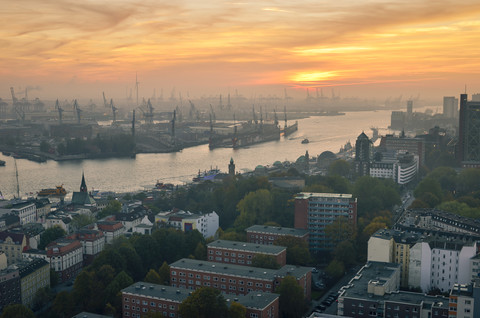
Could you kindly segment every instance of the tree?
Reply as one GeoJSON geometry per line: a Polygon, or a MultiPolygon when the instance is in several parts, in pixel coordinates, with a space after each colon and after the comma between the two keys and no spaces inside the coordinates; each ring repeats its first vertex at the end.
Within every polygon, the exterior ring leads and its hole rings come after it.
{"type": "Polygon", "coordinates": [[[122,207],[121,203],[119,201],[115,200],[110,200],[108,204],[106,205],[104,209],[101,210],[98,214],[98,218],[100,219],[120,212],[122,207]]]}
{"type": "Polygon", "coordinates": [[[275,240],[274,244],[280,246],[285,246],[287,249],[286,254],[287,252],[287,264],[298,265],[305,265],[309,263],[311,259],[310,251],[309,251],[307,243],[303,240],[299,238],[287,235],[279,238],[275,240]]]}
{"type": "Polygon", "coordinates": [[[439,181],[433,178],[427,177],[421,181],[415,189],[414,192],[414,197],[419,198],[423,201],[428,204],[428,202],[426,202],[421,198],[427,193],[431,193],[438,201],[438,202],[442,201],[443,195],[442,189],[439,181]]]}
{"type": "Polygon", "coordinates": [[[280,267],[275,257],[271,255],[261,254],[257,254],[253,257],[252,262],[252,266],[255,267],[265,268],[272,269],[279,269],[280,267]]]}
{"type": "Polygon", "coordinates": [[[57,294],[52,306],[52,310],[60,317],[64,318],[72,316],[75,304],[73,298],[70,293],[66,291],[62,291],[57,294]]]}
{"type": "Polygon", "coordinates": [[[160,276],[159,275],[154,269],[150,269],[145,278],[144,281],[149,283],[158,284],[163,284],[163,283],[160,276]]]}
{"type": "Polygon", "coordinates": [[[280,306],[279,310],[283,317],[287,318],[301,318],[305,310],[305,303],[303,291],[302,287],[298,284],[296,280],[293,276],[287,275],[281,282],[276,291],[276,292],[280,294],[279,298],[279,302],[280,306]]]}
{"type": "Polygon", "coordinates": [[[332,223],[325,226],[325,234],[334,245],[346,240],[355,240],[356,236],[356,229],[352,222],[348,218],[344,217],[340,217],[335,219],[332,223]]]}
{"type": "Polygon", "coordinates": [[[346,267],[350,267],[351,265],[355,264],[356,260],[356,251],[355,247],[351,241],[343,241],[336,245],[336,246],[334,250],[334,255],[335,259],[340,261],[343,262],[346,267]]]}
{"type": "Polygon", "coordinates": [[[341,159],[337,159],[329,166],[328,170],[328,174],[331,175],[335,175],[344,177],[348,177],[350,175],[351,167],[349,163],[345,160],[341,159]]]}
{"type": "Polygon", "coordinates": [[[168,264],[164,261],[161,267],[159,268],[158,273],[160,278],[161,284],[168,285],[170,284],[170,268],[168,264]]]}
{"type": "Polygon", "coordinates": [[[242,318],[246,317],[246,307],[243,305],[239,303],[234,301],[235,302],[232,302],[228,311],[228,317],[231,318],[242,318]]]}
{"type": "Polygon", "coordinates": [[[345,267],[343,263],[343,262],[340,261],[335,259],[331,261],[325,270],[328,275],[336,279],[337,279],[343,276],[345,271],[345,267]]]}
{"type": "Polygon", "coordinates": [[[205,246],[200,242],[198,242],[194,253],[195,259],[200,260],[206,260],[207,258],[207,250],[205,246]]]}
{"type": "Polygon", "coordinates": [[[35,318],[35,315],[32,310],[31,310],[27,307],[21,304],[11,304],[4,307],[2,315],[0,317],[3,318],[35,318]]]}
{"type": "Polygon", "coordinates": [[[38,246],[38,249],[43,250],[48,244],[57,239],[65,236],[66,234],[65,230],[64,230],[59,226],[53,226],[42,233],[40,237],[40,242],[38,246]]]}
{"type": "Polygon", "coordinates": [[[203,287],[196,290],[182,302],[179,308],[179,314],[183,317],[212,318],[226,318],[228,314],[228,309],[225,298],[224,298],[219,290],[208,287],[203,287]]]}
{"type": "Polygon", "coordinates": [[[96,220],[96,219],[93,215],[89,214],[81,214],[74,216],[71,223],[73,228],[78,229],[79,229],[87,225],[94,223],[96,220]]]}
{"type": "Polygon", "coordinates": [[[262,224],[271,219],[270,217],[272,213],[273,199],[271,194],[269,190],[265,189],[261,189],[254,192],[249,193],[237,204],[237,208],[240,214],[235,221],[235,226],[243,229],[255,224],[262,224]]]}

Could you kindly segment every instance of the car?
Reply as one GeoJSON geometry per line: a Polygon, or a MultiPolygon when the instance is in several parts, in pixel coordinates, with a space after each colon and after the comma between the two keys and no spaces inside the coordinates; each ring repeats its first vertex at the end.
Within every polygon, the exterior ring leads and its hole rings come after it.
{"type": "Polygon", "coordinates": [[[322,312],[326,310],[327,307],[324,305],[320,305],[316,306],[316,308],[317,309],[322,312]]]}

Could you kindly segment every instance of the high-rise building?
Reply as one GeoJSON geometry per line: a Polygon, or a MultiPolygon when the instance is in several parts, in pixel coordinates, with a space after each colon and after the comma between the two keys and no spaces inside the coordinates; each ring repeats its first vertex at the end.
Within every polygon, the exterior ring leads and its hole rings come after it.
{"type": "Polygon", "coordinates": [[[459,134],[457,153],[457,157],[463,167],[480,167],[480,101],[467,101],[468,95],[466,94],[461,94],[460,97],[459,134]]]}
{"type": "Polygon", "coordinates": [[[452,96],[445,96],[443,99],[443,113],[444,117],[449,118],[453,118],[457,117],[458,113],[458,99],[452,96]]]}
{"type": "Polygon", "coordinates": [[[413,100],[408,100],[407,103],[407,120],[411,120],[413,115],[413,100]]]}
{"type": "Polygon", "coordinates": [[[333,249],[334,243],[331,238],[327,236],[325,230],[327,226],[333,223],[338,219],[344,218],[348,222],[354,226],[356,225],[357,215],[357,200],[353,198],[351,194],[315,193],[299,193],[295,199],[295,212],[294,227],[297,229],[304,229],[309,231],[309,245],[310,251],[315,252],[327,251],[333,249]]]}
{"type": "Polygon", "coordinates": [[[363,131],[357,138],[355,146],[355,160],[354,165],[356,174],[360,176],[369,175],[370,162],[371,162],[372,143],[367,135],[363,131]]]}

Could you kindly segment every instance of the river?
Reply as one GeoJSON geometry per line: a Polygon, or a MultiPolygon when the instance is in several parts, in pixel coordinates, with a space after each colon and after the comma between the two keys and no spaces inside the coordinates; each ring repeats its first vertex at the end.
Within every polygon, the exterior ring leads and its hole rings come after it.
{"type": "MultiPolygon", "coordinates": [[[[364,131],[367,135],[372,136],[371,127],[386,128],[390,123],[390,110],[349,112],[342,116],[319,116],[300,119],[298,131],[286,138],[241,149],[222,148],[211,150],[205,145],[188,148],[176,153],[150,154],[138,154],[136,158],[102,159],[57,162],[50,160],[44,164],[17,158],[18,175],[20,195],[34,194],[43,188],[51,188],[63,184],[67,192],[78,191],[83,170],[89,190],[95,189],[105,191],[126,192],[140,190],[145,186],[155,184],[157,180],[167,183],[182,184],[191,181],[198,171],[218,167],[222,172],[227,172],[230,158],[234,159],[237,171],[241,172],[252,170],[258,165],[270,165],[277,161],[294,161],[308,150],[310,156],[317,156],[327,150],[336,153],[349,139],[353,146],[358,135],[364,131]],[[311,143],[305,144],[300,142],[307,137],[311,143]]],[[[0,154],[0,159],[6,161],[6,166],[0,168],[0,190],[6,198],[12,198],[16,192],[14,158],[0,154]]]]}

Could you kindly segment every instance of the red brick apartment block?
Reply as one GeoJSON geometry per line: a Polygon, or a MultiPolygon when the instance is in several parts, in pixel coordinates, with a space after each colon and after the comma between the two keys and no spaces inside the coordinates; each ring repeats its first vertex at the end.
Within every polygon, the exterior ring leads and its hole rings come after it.
{"type": "Polygon", "coordinates": [[[268,226],[258,225],[254,225],[246,229],[247,235],[247,242],[252,243],[268,245],[273,245],[276,240],[281,237],[287,236],[291,236],[305,240],[308,244],[309,238],[309,231],[302,229],[291,228],[268,226]]]}
{"type": "MultiPolygon", "coordinates": [[[[122,290],[122,307],[123,317],[130,317],[139,318],[146,315],[149,312],[157,312],[166,317],[180,317],[178,313],[180,304],[191,294],[191,290],[183,288],[140,282],[128,287],[122,290]]],[[[264,293],[252,292],[247,295],[233,296],[224,294],[228,306],[233,302],[238,302],[246,307],[246,318],[279,318],[279,295],[270,293],[264,293]]]]}
{"type": "Polygon", "coordinates": [[[252,259],[257,255],[266,255],[274,257],[277,262],[280,266],[286,265],[286,248],[281,246],[257,244],[234,241],[218,240],[208,244],[207,246],[208,260],[214,262],[252,266],[252,259]]]}
{"type": "Polygon", "coordinates": [[[228,294],[239,295],[245,295],[251,292],[274,292],[285,276],[289,275],[294,277],[303,290],[306,299],[310,301],[311,295],[311,268],[302,267],[290,265],[286,265],[277,270],[229,264],[225,264],[212,262],[189,259],[182,259],[170,264],[170,274],[171,286],[192,289],[196,289],[203,286],[212,287],[228,294]]]}

